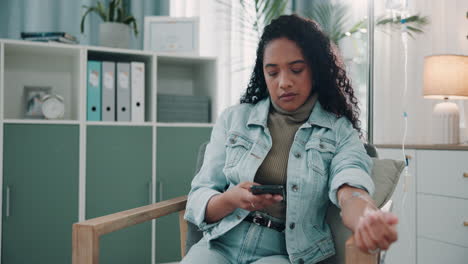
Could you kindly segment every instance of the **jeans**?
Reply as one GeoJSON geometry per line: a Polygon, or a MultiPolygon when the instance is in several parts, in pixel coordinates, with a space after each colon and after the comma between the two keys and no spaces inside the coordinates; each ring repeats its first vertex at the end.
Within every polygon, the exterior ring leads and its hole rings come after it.
{"type": "Polygon", "coordinates": [[[209,242],[204,238],[192,247],[186,256],[182,261],[181,264],[215,263],[220,264],[245,264],[249,263],[260,264],[283,264],[290,263],[286,249],[285,234],[272,229],[254,224],[243,220],[241,223],[220,237],[209,242]]]}

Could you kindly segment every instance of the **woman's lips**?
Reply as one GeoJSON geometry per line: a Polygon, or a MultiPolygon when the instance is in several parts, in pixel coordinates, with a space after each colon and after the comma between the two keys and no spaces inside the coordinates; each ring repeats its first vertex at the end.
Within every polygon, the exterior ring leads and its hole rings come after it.
{"type": "Polygon", "coordinates": [[[290,93],[286,93],[288,94],[284,94],[280,96],[280,100],[287,102],[294,100],[294,99],[297,95],[298,94],[290,93]]]}

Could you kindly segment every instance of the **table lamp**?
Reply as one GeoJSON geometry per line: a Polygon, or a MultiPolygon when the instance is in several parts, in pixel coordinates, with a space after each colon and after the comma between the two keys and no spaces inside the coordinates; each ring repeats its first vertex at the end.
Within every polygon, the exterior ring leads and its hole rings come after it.
{"type": "Polygon", "coordinates": [[[435,105],[433,112],[432,138],[433,144],[459,144],[459,109],[456,103],[448,101],[451,99],[468,99],[468,56],[460,55],[435,55],[425,57],[424,66],[424,98],[435,99],[443,99],[444,101],[435,105]]]}

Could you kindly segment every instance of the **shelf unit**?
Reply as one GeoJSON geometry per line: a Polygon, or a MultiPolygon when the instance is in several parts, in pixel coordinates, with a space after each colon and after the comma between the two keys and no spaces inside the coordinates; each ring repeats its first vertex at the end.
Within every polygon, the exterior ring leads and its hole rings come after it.
{"type": "Polygon", "coordinates": [[[91,60],[128,62],[135,61],[142,62],[146,64],[145,75],[145,123],[153,124],[157,123],[156,117],[157,107],[157,93],[180,95],[210,96],[211,123],[215,122],[218,112],[217,105],[217,61],[216,57],[169,54],[144,51],[87,46],[0,39],[1,49],[2,84],[0,88],[2,103],[0,119],[9,122],[29,121],[33,123],[40,123],[45,120],[29,119],[24,117],[24,103],[23,86],[52,87],[52,92],[61,95],[64,99],[65,107],[65,115],[63,119],[50,122],[59,123],[70,121],[86,122],[86,61],[91,60]]]}
{"type": "MultiPolygon", "coordinates": [[[[50,140],[52,154],[45,150],[46,155],[61,153],[65,156],[78,157],[78,161],[68,161],[77,166],[76,176],[76,189],[78,202],[75,222],[87,219],[87,215],[97,216],[111,212],[99,210],[99,206],[121,210],[130,209],[117,204],[98,204],[108,198],[99,199],[101,193],[112,193],[106,188],[123,188],[130,183],[142,193],[147,192],[134,203],[125,205],[131,207],[141,206],[142,201],[155,202],[163,194],[158,194],[162,187],[162,181],[170,182],[182,177],[183,191],[189,187],[192,172],[190,168],[195,166],[198,145],[208,140],[214,123],[218,114],[217,103],[217,59],[213,57],[185,56],[144,51],[87,46],[0,39],[0,145],[3,150],[0,154],[0,166],[2,186],[0,200],[2,207],[2,239],[0,243],[2,263],[11,263],[9,257],[16,252],[6,252],[1,243],[8,243],[8,237],[4,237],[5,208],[11,206],[4,204],[17,197],[6,197],[4,182],[11,182],[19,172],[19,168],[4,163],[8,154],[19,159],[26,153],[16,152],[11,144],[6,147],[3,144],[9,140],[22,141],[13,135],[24,134],[28,138],[36,138],[37,146],[42,146],[41,140],[50,140]],[[145,122],[121,122],[87,121],[86,116],[87,81],[86,70],[88,60],[129,61],[145,62],[145,122]],[[211,118],[209,123],[157,122],[157,97],[159,92],[167,94],[206,96],[210,97],[211,118]],[[24,117],[24,86],[52,87],[52,91],[64,97],[65,117],[61,120],[28,119],[24,117]],[[63,137],[77,141],[77,147],[71,150],[55,146],[53,140],[56,136],[53,131],[70,131],[74,132],[63,137]],[[127,167],[121,159],[129,159],[135,170],[142,169],[141,185],[127,175],[121,175],[127,167]],[[121,166],[121,170],[114,171],[109,167],[101,167],[88,157],[117,166],[121,166]],[[186,152],[187,144],[191,144],[183,162],[187,165],[179,166],[177,151],[186,152]],[[52,131],[51,138],[37,138],[34,134],[39,132],[47,135],[46,131],[52,131]],[[176,135],[186,137],[184,145],[178,145],[179,141],[176,135]],[[132,153],[126,153],[122,150],[132,148],[136,143],[139,147],[134,148],[132,153]],[[186,167],[185,171],[179,168],[173,170],[166,164],[172,162],[173,167],[186,167]],[[170,160],[166,157],[158,157],[157,153],[169,153],[170,160]],[[94,208],[90,208],[86,202],[93,198],[94,208]],[[102,142],[103,146],[92,145],[91,142],[102,142]],[[164,162],[162,172],[158,167],[159,162],[164,162]],[[115,173],[119,175],[106,176],[106,173],[115,173]],[[151,157],[143,159],[150,152],[151,157]],[[121,186],[113,186],[120,181],[121,186]],[[194,140],[188,140],[193,134],[194,140]],[[98,152],[102,156],[93,156],[98,152]],[[157,131],[164,131],[161,136],[157,131]]],[[[146,255],[142,262],[156,263],[161,261],[176,260],[177,255],[166,256],[156,253],[156,221],[151,222],[151,243],[150,247],[151,257],[146,255]]],[[[127,234],[118,234],[104,241],[122,240],[127,234]]],[[[173,186],[165,186],[165,193],[177,193],[173,186]]],[[[57,260],[47,259],[48,263],[64,263],[63,259],[57,260]]],[[[57,165],[52,161],[46,161],[45,166],[49,168],[57,165]]],[[[106,262],[111,257],[103,253],[106,262]]],[[[42,168],[37,168],[39,176],[42,168]]],[[[140,229],[139,234],[146,233],[140,229]]],[[[115,246],[112,250],[119,252],[115,246]]]]}

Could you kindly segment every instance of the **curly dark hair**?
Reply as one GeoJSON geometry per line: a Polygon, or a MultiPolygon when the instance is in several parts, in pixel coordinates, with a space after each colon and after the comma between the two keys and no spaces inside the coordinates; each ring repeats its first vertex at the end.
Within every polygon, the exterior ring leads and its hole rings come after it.
{"type": "Polygon", "coordinates": [[[300,48],[307,63],[311,68],[313,84],[313,92],[318,92],[318,99],[322,106],[325,110],[334,114],[338,117],[345,116],[350,120],[353,126],[359,133],[362,137],[362,132],[360,127],[358,102],[341,60],[337,53],[337,49],[315,21],[294,15],[283,15],[274,20],[268,25],[265,28],[258,45],[255,65],[246,92],[241,98],[240,103],[246,103],[255,104],[259,101],[269,96],[263,71],[264,48],[273,40],[283,37],[295,42],[300,48]]]}

